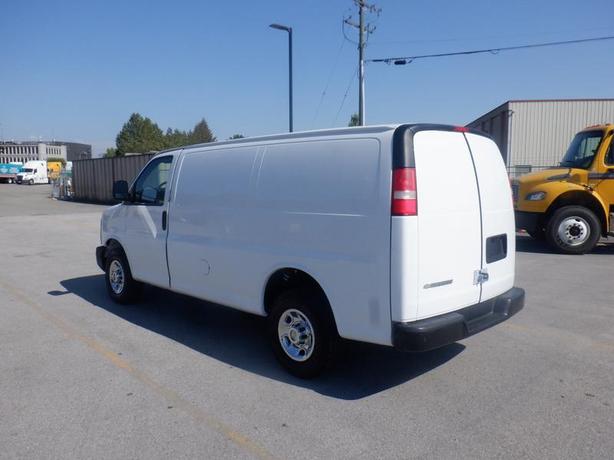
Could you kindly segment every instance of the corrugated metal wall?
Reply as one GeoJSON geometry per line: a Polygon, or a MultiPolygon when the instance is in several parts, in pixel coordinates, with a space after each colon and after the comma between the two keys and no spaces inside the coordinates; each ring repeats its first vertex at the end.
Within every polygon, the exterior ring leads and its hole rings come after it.
{"type": "Polygon", "coordinates": [[[477,129],[487,133],[491,136],[498,146],[501,152],[506,165],[508,165],[508,142],[509,110],[508,103],[505,103],[500,106],[487,113],[469,124],[468,125],[469,127],[477,129]]]}
{"type": "Polygon", "coordinates": [[[72,177],[73,197],[77,200],[97,202],[112,202],[112,186],[114,181],[119,180],[126,180],[130,184],[146,163],[150,160],[153,155],[148,154],[122,157],[106,158],[80,160],[73,161],[72,177]]]}
{"type": "Polygon", "coordinates": [[[558,165],[574,134],[590,125],[606,123],[614,123],[614,100],[561,100],[559,101],[511,101],[508,106],[512,111],[510,133],[511,131],[511,153],[508,164],[510,166],[522,165],[543,166],[558,165]]]}
{"type": "Polygon", "coordinates": [[[472,128],[479,129],[491,135],[499,147],[509,171],[514,175],[541,169],[558,164],[566,150],[573,136],[579,131],[589,126],[606,123],[614,123],[614,99],[602,99],[600,100],[580,100],[508,101],[468,124],[472,128]]]}

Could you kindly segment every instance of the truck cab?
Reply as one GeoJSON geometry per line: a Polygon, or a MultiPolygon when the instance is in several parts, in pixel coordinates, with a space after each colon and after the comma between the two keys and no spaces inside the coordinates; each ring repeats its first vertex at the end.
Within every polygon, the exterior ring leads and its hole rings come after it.
{"type": "Polygon", "coordinates": [[[49,181],[47,173],[47,165],[46,161],[27,161],[23,167],[23,169],[16,177],[16,182],[19,184],[26,184],[30,185],[39,184],[47,184],[49,181]]]}
{"type": "Polygon", "coordinates": [[[612,214],[614,210],[614,123],[589,127],[576,134],[563,157],[558,167],[528,174],[512,181],[512,187],[517,228],[525,230],[534,238],[547,240],[557,251],[569,254],[581,254],[591,251],[601,238],[612,234],[612,214]]]}

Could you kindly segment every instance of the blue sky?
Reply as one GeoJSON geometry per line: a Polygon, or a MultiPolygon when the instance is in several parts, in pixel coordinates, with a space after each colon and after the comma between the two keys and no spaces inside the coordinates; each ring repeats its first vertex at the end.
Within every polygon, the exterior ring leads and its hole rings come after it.
{"type": "MultiPolygon", "coordinates": [[[[344,105],[340,105],[357,66],[356,45],[343,40],[341,25],[343,16],[356,13],[351,0],[210,1],[206,0],[145,1],[3,0],[0,15],[0,134],[6,139],[27,140],[41,137],[92,143],[96,154],[113,145],[115,136],[133,111],[151,117],[162,128],[189,129],[203,116],[219,139],[238,133],[257,135],[287,130],[287,41],[285,33],[267,28],[272,21],[290,25],[294,30],[295,130],[344,126],[357,108],[357,83],[354,78],[344,105]]],[[[370,63],[366,68],[367,124],[418,121],[464,124],[508,99],[543,98],[593,98],[614,96],[614,41],[486,55],[417,61],[404,67],[370,63]]],[[[612,1],[600,0],[486,1],[378,0],[382,15],[373,19],[377,27],[365,51],[368,58],[461,50],[608,35],[614,35],[612,1]]]]}

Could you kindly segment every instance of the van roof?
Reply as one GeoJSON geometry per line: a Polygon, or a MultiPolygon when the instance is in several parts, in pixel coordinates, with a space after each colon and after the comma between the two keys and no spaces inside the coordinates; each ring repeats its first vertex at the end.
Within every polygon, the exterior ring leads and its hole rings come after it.
{"type": "Polygon", "coordinates": [[[267,141],[275,140],[298,139],[328,136],[333,136],[355,134],[376,134],[396,129],[400,124],[391,124],[387,125],[381,125],[350,127],[325,129],[317,130],[267,135],[235,139],[188,145],[165,150],[157,154],[165,153],[182,149],[190,149],[194,148],[225,145],[267,141]]]}
{"type": "MultiPolygon", "coordinates": [[[[274,141],[292,139],[299,139],[358,134],[377,134],[394,130],[401,126],[413,127],[423,129],[431,128],[441,130],[455,130],[461,127],[451,125],[423,123],[399,123],[393,124],[366,126],[337,128],[295,132],[260,136],[242,138],[220,141],[188,145],[165,150],[158,153],[157,155],[182,149],[192,149],[194,148],[258,142],[274,141]]],[[[489,137],[487,134],[475,129],[463,128],[473,133],[489,137]]]]}

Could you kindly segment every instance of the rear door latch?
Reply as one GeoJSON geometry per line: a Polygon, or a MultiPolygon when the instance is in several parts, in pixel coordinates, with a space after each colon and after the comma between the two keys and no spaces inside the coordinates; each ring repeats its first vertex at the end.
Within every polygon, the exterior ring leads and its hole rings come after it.
{"type": "Polygon", "coordinates": [[[488,271],[485,267],[484,269],[474,271],[474,285],[478,285],[482,284],[487,281],[488,281],[489,277],[488,271]]]}

